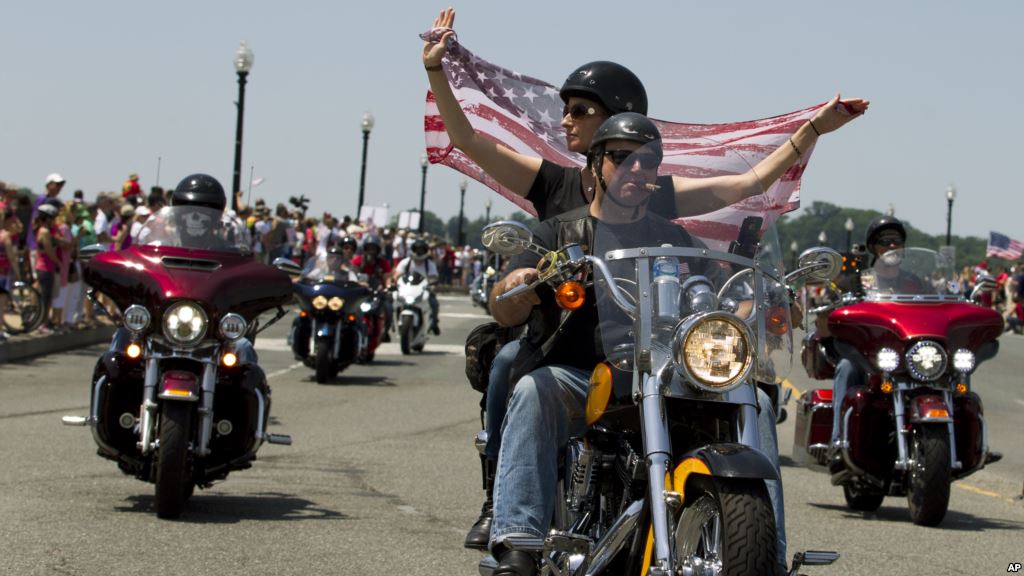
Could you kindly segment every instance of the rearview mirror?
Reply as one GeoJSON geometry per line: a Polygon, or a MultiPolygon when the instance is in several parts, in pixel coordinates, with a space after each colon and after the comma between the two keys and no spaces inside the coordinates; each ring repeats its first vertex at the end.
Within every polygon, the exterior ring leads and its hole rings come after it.
{"type": "Polygon", "coordinates": [[[480,235],[484,247],[502,256],[508,257],[517,255],[527,250],[532,241],[532,234],[528,227],[518,221],[499,221],[485,227],[480,235]]]}
{"type": "Polygon", "coordinates": [[[272,264],[274,267],[292,276],[298,276],[302,274],[302,268],[297,264],[288,258],[280,257],[274,260],[272,264]]]}
{"type": "Polygon", "coordinates": [[[787,283],[792,283],[802,280],[829,281],[837,277],[842,268],[843,262],[841,254],[835,250],[827,247],[812,247],[801,253],[798,259],[797,268],[786,276],[787,283]]]}

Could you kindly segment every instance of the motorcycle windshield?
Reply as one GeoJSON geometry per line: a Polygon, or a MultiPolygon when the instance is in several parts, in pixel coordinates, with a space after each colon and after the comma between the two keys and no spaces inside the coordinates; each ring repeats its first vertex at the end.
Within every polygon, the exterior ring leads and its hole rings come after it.
{"type": "Polygon", "coordinates": [[[164,246],[221,252],[246,253],[250,251],[249,233],[241,221],[219,210],[202,206],[166,206],[148,218],[138,233],[138,244],[157,247],[164,246]]]}
{"type": "Polygon", "coordinates": [[[866,298],[870,300],[959,300],[963,298],[960,283],[956,280],[952,260],[946,255],[926,248],[894,248],[874,257],[870,267],[861,273],[861,284],[866,298]]]}
{"type": "Polygon", "coordinates": [[[778,383],[790,373],[792,353],[792,331],[782,259],[774,224],[784,204],[770,199],[751,165],[729,145],[706,138],[665,149],[659,140],[641,146],[625,141],[608,141],[600,167],[593,255],[604,260],[621,296],[617,299],[601,273],[593,274],[600,335],[606,357],[615,364],[645,360],[649,351],[654,373],[671,363],[685,362],[710,381],[736,379],[738,370],[762,382],[778,383]],[[700,216],[669,220],[646,209],[653,194],[682,194],[698,203],[742,190],[742,200],[700,216]],[[711,179],[659,176],[659,161],[687,153],[703,159],[711,154],[728,159],[733,171],[703,174],[711,179]],[[691,329],[700,335],[683,342],[677,336],[691,329]],[[633,149],[628,157],[618,149],[633,149]]]}
{"type": "Polygon", "coordinates": [[[328,283],[341,284],[358,281],[357,274],[346,266],[342,256],[338,254],[323,254],[309,260],[302,271],[301,280],[307,283],[328,283]]]}

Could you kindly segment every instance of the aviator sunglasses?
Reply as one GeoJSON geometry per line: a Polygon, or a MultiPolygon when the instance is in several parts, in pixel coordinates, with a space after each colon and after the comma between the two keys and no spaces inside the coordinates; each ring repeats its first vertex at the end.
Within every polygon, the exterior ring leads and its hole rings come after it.
{"type": "Polygon", "coordinates": [[[636,150],[620,149],[614,150],[605,150],[604,155],[608,157],[614,165],[618,166],[629,159],[631,163],[638,161],[643,169],[653,169],[658,167],[661,162],[661,157],[655,154],[638,152],[636,150]]]}
{"type": "Polygon", "coordinates": [[[904,245],[904,240],[897,234],[883,234],[876,239],[876,243],[880,245],[895,246],[900,246],[904,245]]]}
{"type": "Polygon", "coordinates": [[[598,111],[592,106],[588,106],[581,103],[577,103],[570,106],[566,104],[563,108],[563,112],[562,117],[564,118],[567,114],[574,120],[579,120],[585,117],[596,115],[598,111]]]}

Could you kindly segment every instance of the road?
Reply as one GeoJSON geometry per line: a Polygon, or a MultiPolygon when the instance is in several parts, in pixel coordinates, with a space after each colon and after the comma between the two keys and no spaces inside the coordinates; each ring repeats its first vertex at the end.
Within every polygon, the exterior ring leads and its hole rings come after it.
{"type": "MultiPolygon", "coordinates": [[[[257,341],[260,356],[273,388],[272,432],[292,434],[293,447],[264,445],[254,466],[193,497],[180,521],[159,521],[154,515],[152,486],[122,475],[113,463],[98,457],[88,429],[61,427],[60,415],[87,413],[89,372],[102,347],[93,347],[0,367],[0,573],[18,575],[135,575],[151,571],[219,575],[265,574],[422,575],[475,574],[479,553],[461,548],[462,538],[482,503],[478,461],[471,439],[479,427],[478,396],[467,385],[461,351],[466,332],[486,318],[463,297],[442,298],[442,336],[429,341],[425,354],[402,357],[395,344],[385,345],[373,366],[351,366],[329,385],[316,385],[308,368],[297,365],[284,343],[285,326],[274,326],[257,341]]],[[[844,555],[837,566],[807,570],[808,574],[1005,574],[1010,562],[1024,562],[1024,505],[1019,498],[1024,480],[1024,386],[1024,337],[1004,337],[999,357],[980,368],[973,383],[986,402],[992,445],[1007,454],[1005,460],[953,486],[950,511],[940,528],[928,529],[911,525],[904,499],[888,498],[878,513],[866,515],[846,511],[841,491],[829,485],[826,475],[791,466],[792,420],[779,427],[791,549],[836,549],[844,555]]],[[[814,386],[796,366],[790,378],[800,391],[814,386]]]]}

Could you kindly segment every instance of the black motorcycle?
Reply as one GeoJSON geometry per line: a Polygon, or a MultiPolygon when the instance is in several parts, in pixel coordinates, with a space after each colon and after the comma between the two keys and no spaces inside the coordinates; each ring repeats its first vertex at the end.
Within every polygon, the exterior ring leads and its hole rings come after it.
{"type": "MultiPolygon", "coordinates": [[[[316,383],[325,383],[353,363],[371,361],[374,347],[370,346],[370,329],[367,319],[374,307],[373,301],[374,293],[367,287],[357,282],[356,275],[331,265],[329,258],[314,259],[302,271],[290,260],[280,258],[273,263],[278,268],[301,278],[292,286],[299,309],[298,316],[294,321],[288,339],[296,358],[315,370],[316,383]]],[[[375,317],[383,321],[382,316],[379,312],[375,317]]]]}

